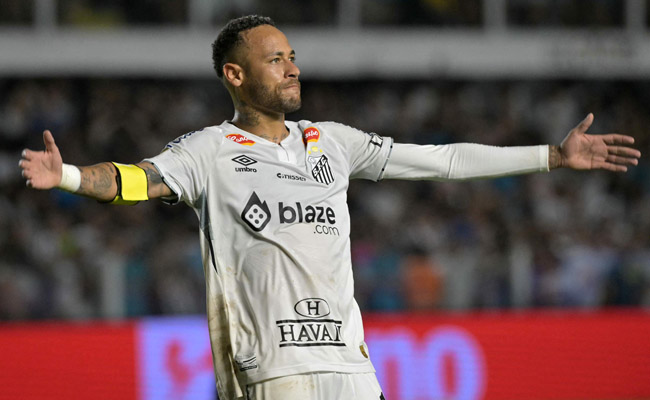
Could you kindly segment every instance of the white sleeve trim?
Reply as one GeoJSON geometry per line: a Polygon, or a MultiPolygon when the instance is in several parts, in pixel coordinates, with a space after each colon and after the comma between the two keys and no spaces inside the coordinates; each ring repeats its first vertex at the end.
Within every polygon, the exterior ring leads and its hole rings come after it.
{"type": "Polygon", "coordinates": [[[544,145],[536,146],[500,147],[468,143],[461,143],[445,145],[419,145],[394,143],[383,177],[385,179],[430,180],[461,180],[483,178],[489,178],[549,171],[548,159],[549,147],[544,145]]]}
{"type": "Polygon", "coordinates": [[[539,172],[549,172],[550,170],[549,157],[550,147],[547,145],[540,145],[539,148],[540,157],[541,163],[545,168],[541,171],[539,172]]]}

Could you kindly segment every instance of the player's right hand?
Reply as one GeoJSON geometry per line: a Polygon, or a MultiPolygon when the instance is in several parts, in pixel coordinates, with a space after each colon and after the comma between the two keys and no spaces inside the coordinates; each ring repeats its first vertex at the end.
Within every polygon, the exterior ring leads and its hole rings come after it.
{"type": "Polygon", "coordinates": [[[26,180],[26,186],[38,189],[50,189],[60,185],[62,174],[62,158],[50,130],[44,130],[43,137],[45,147],[45,151],[34,151],[27,149],[23,150],[21,159],[18,164],[22,169],[22,175],[26,180]]]}

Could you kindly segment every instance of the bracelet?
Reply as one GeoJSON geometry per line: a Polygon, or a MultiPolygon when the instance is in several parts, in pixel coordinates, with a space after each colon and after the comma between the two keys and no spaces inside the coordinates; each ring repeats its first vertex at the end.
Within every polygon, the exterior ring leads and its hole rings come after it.
{"type": "Polygon", "coordinates": [[[62,174],[60,183],[57,187],[64,190],[74,193],[78,190],[81,184],[81,174],[79,168],[73,165],[65,164],[65,162],[62,166],[62,174]]]}

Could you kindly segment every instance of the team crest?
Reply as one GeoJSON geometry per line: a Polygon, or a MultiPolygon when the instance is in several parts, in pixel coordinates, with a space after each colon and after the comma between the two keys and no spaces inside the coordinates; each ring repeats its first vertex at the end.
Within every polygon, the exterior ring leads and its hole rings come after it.
{"type": "Polygon", "coordinates": [[[312,146],[308,151],[308,161],[312,167],[311,171],[313,176],[316,181],[328,185],[334,181],[334,178],[329,164],[329,160],[322,150],[316,146],[312,146]]]}

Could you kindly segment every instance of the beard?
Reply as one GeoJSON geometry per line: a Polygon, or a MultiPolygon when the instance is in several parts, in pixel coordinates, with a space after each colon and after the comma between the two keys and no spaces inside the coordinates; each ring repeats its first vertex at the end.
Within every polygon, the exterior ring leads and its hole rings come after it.
{"type": "Polygon", "coordinates": [[[271,88],[256,80],[252,82],[247,93],[251,103],[259,107],[272,112],[287,114],[299,110],[301,106],[300,83],[297,79],[288,83],[271,88]],[[298,84],[298,91],[297,95],[287,94],[283,89],[294,84],[298,84]]]}

